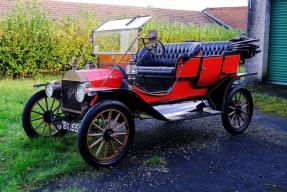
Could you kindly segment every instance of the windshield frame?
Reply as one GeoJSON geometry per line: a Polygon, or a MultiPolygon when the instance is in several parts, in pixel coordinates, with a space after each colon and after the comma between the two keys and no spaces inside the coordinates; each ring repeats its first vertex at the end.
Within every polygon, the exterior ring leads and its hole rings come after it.
{"type": "Polygon", "coordinates": [[[153,17],[149,15],[143,15],[141,16],[132,17],[128,18],[118,19],[109,20],[101,24],[100,26],[93,30],[93,33],[103,32],[112,31],[128,30],[135,29],[140,29],[153,17]],[[136,25],[137,23],[135,23],[136,21],[138,22],[138,25],[136,25]],[[109,28],[110,26],[110,30],[109,28]],[[129,26],[131,27],[128,27],[129,26]]]}
{"type": "Polygon", "coordinates": [[[97,28],[93,30],[91,36],[92,50],[92,54],[95,55],[119,54],[125,54],[123,55],[130,54],[135,54],[137,53],[139,48],[139,43],[137,46],[135,51],[130,51],[130,50],[136,42],[136,40],[140,37],[140,33],[142,29],[142,28],[147,22],[151,20],[152,16],[148,15],[143,15],[145,16],[139,16],[128,18],[120,19],[116,19],[110,20],[105,22],[97,28]],[[96,51],[95,39],[97,34],[103,34],[123,32],[124,31],[128,31],[126,32],[133,31],[137,31],[137,35],[133,36],[135,37],[134,39],[126,51],[118,51],[114,52],[110,51],[100,52],[101,51],[96,51]],[[131,27],[122,28],[123,24],[133,26],[131,27]],[[115,26],[116,22],[121,22],[121,26],[115,26]],[[136,25],[131,25],[136,21],[141,21],[136,25]],[[139,19],[144,18],[141,20],[139,19]]]}

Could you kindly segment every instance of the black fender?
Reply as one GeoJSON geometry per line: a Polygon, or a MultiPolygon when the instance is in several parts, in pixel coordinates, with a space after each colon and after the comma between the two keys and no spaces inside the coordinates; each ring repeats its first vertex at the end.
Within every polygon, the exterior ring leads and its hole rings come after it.
{"type": "Polygon", "coordinates": [[[212,108],[216,110],[223,111],[224,107],[223,107],[227,96],[235,81],[240,78],[246,76],[255,75],[258,73],[243,73],[239,74],[234,74],[227,76],[221,80],[213,86],[207,90],[207,98],[212,108]]]}
{"type": "Polygon", "coordinates": [[[33,89],[37,89],[41,87],[47,85],[45,84],[35,84],[34,86],[33,84],[33,89]]]}
{"type": "Polygon", "coordinates": [[[141,111],[146,113],[154,118],[167,121],[167,119],[150,105],[146,102],[138,95],[134,92],[128,89],[120,88],[118,89],[91,89],[89,93],[89,95],[97,97],[96,102],[96,103],[105,100],[115,100],[119,101],[123,103],[133,112],[137,111],[141,111]]]}

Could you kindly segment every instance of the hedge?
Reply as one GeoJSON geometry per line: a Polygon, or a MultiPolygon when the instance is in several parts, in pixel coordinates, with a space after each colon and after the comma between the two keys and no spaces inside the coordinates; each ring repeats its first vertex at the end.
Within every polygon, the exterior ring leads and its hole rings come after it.
{"type": "MultiPolygon", "coordinates": [[[[6,16],[0,19],[0,78],[19,78],[32,77],[45,74],[57,74],[70,68],[69,63],[74,56],[78,61],[84,50],[83,58],[81,59],[80,66],[83,66],[87,60],[94,60],[95,63],[97,58],[90,56],[91,44],[89,41],[89,37],[92,30],[97,27],[100,23],[95,13],[88,11],[83,11],[79,9],[77,18],[65,16],[59,20],[52,20],[49,14],[44,11],[40,1],[34,1],[17,1],[14,11],[7,8],[6,16]]],[[[226,40],[232,38],[243,31],[237,30],[228,30],[217,25],[199,26],[176,23],[171,24],[162,18],[160,22],[152,20],[144,27],[143,31],[146,35],[148,29],[158,29],[161,40],[166,43],[175,42],[180,42],[184,40],[203,40],[207,41],[226,40]]]]}

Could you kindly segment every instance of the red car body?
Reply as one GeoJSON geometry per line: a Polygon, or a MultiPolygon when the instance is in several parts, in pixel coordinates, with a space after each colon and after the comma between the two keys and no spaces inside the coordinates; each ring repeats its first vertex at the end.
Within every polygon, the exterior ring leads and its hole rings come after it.
{"type": "Polygon", "coordinates": [[[105,23],[92,32],[92,41],[93,53],[98,56],[98,68],[89,62],[86,69],[76,70],[77,66],[72,65],[72,70],[66,71],[60,82],[56,80],[35,86],[40,87],[45,84],[45,89],[34,94],[27,102],[23,110],[22,121],[24,130],[29,137],[48,136],[62,136],[68,131],[78,132],[78,143],[80,152],[84,160],[92,166],[109,166],[118,163],[125,155],[132,144],[135,130],[134,118],[142,118],[142,115],[166,121],[172,121],[196,118],[214,115],[221,115],[224,128],[233,135],[243,133],[251,121],[253,110],[253,102],[251,94],[246,88],[235,83],[239,78],[257,73],[237,73],[241,60],[248,59],[259,53],[258,47],[255,43],[260,40],[243,36],[239,36],[230,40],[215,42],[200,42],[192,41],[164,44],[158,39],[156,30],[150,30],[148,36],[139,36],[142,26],[151,18],[147,16],[114,20],[105,23]],[[133,47],[138,40],[142,40],[144,47],[139,51],[133,47]],[[136,40],[131,41],[126,35],[133,34],[136,40]],[[102,41],[105,34],[107,35],[110,41],[102,41]],[[119,53],[107,53],[108,48],[119,53]],[[119,42],[113,40],[119,38],[119,42]],[[148,40],[149,45],[144,41],[148,40]],[[126,46],[127,50],[123,51],[126,46]]]}

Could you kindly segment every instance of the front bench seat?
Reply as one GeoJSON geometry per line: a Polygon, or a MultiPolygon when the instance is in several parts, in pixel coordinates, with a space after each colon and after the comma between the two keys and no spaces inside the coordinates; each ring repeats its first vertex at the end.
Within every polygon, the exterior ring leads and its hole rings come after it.
{"type": "Polygon", "coordinates": [[[149,52],[148,53],[146,48],[141,49],[138,54],[135,55],[133,59],[134,59],[138,68],[138,74],[134,76],[136,76],[136,81],[135,83],[143,89],[150,92],[163,91],[167,91],[172,85],[174,83],[176,66],[178,58],[182,57],[186,60],[186,54],[190,59],[190,54],[193,54],[196,46],[198,50],[197,53],[199,52],[199,48],[198,43],[194,42],[185,42],[183,43],[173,43],[165,44],[165,50],[166,50],[165,54],[160,56],[156,56],[149,52]],[[142,57],[147,51],[147,53],[142,59],[142,57]]]}
{"type": "Polygon", "coordinates": [[[142,66],[138,66],[138,74],[141,75],[151,75],[168,76],[172,76],[174,74],[175,68],[176,67],[152,67],[142,66]]]}
{"type": "Polygon", "coordinates": [[[138,67],[138,75],[144,75],[165,76],[174,76],[175,72],[175,69],[178,58],[179,58],[184,54],[193,55],[199,52],[200,47],[200,43],[194,42],[184,42],[182,43],[169,43],[164,45],[166,50],[164,55],[158,56],[156,56],[149,52],[140,60],[142,56],[146,53],[147,49],[145,48],[141,49],[138,54],[137,53],[134,57],[135,62],[138,67]]]}

